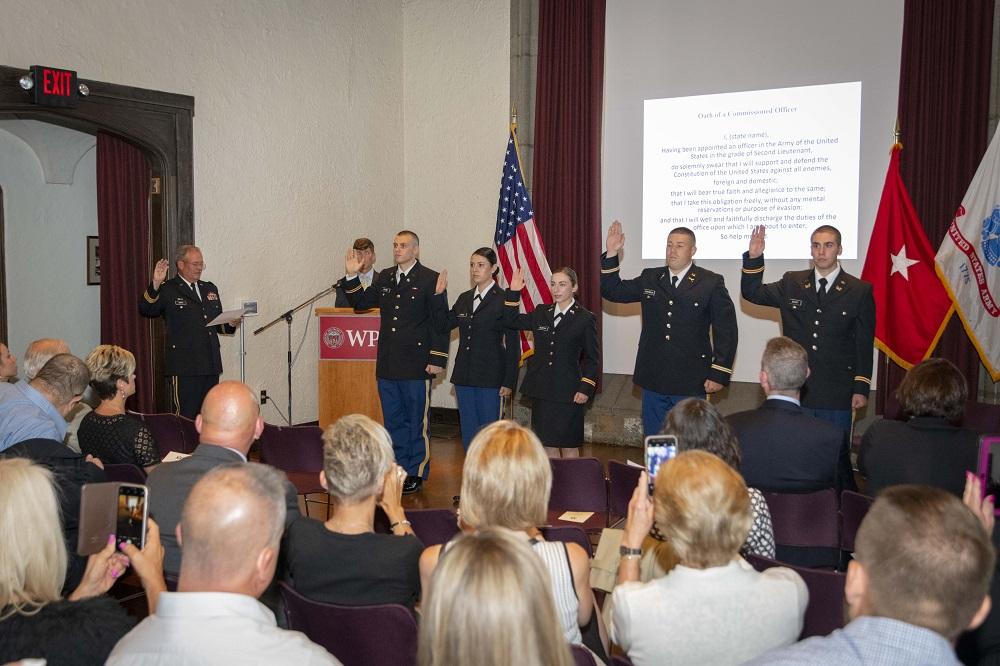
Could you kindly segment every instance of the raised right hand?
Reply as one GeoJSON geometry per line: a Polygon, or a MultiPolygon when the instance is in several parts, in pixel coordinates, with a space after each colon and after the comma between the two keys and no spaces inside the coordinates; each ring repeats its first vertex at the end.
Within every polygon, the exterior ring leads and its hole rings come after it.
{"type": "Polygon", "coordinates": [[[647,472],[643,470],[628,506],[628,510],[622,545],[633,548],[641,547],[643,540],[653,526],[654,518],[653,503],[649,495],[648,486],[649,481],[647,472]]]}
{"type": "Polygon", "coordinates": [[[155,264],[152,276],[152,281],[154,289],[158,289],[161,284],[165,281],[169,267],[169,263],[166,258],[162,258],[155,264]]]}
{"type": "Polygon", "coordinates": [[[625,236],[623,232],[621,223],[616,219],[609,229],[606,242],[606,252],[609,257],[616,254],[623,248],[624,244],[625,236]]]}
{"type": "Polygon", "coordinates": [[[514,291],[520,291],[525,287],[525,282],[523,277],[523,273],[521,269],[516,269],[513,273],[510,282],[510,289],[514,291]]]}
{"type": "Polygon", "coordinates": [[[446,290],[448,281],[447,273],[447,269],[443,269],[439,274],[437,281],[435,292],[435,295],[440,295],[446,290]]]}
{"type": "Polygon", "coordinates": [[[764,225],[755,226],[752,231],[748,250],[749,250],[749,258],[758,258],[764,253],[765,245],[765,229],[764,225]]]}
{"type": "Polygon", "coordinates": [[[352,248],[347,251],[345,258],[345,275],[355,275],[359,272],[363,265],[360,252],[352,248]]]}

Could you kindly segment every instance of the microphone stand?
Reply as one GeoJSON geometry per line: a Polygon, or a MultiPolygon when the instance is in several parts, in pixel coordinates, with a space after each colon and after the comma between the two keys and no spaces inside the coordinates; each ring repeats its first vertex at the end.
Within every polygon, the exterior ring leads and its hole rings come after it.
{"type": "Polygon", "coordinates": [[[339,281],[257,329],[253,332],[255,336],[263,332],[283,319],[287,325],[287,415],[288,424],[292,426],[292,333],[291,329],[294,313],[310,305],[316,301],[335,291],[342,284],[342,280],[339,281]]]}

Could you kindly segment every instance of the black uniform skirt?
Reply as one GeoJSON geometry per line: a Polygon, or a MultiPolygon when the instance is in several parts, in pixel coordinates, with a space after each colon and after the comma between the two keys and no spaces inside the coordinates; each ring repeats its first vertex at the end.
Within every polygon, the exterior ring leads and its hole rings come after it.
{"type": "Polygon", "coordinates": [[[544,446],[559,448],[574,448],[582,446],[584,437],[584,404],[557,402],[535,397],[533,401],[531,427],[539,438],[544,446]]]}

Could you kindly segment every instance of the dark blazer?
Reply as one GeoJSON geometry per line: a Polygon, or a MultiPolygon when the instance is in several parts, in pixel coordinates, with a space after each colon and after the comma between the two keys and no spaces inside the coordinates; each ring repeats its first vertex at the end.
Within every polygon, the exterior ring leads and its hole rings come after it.
{"type": "Polygon", "coordinates": [[[742,297],[755,304],[780,308],[783,334],[806,348],[811,373],[802,390],[802,406],[816,409],[849,410],[853,393],[868,396],[871,386],[875,324],[875,308],[871,285],[847,274],[842,267],[835,284],[829,285],[822,307],[818,299],[813,270],[786,272],[779,282],[763,285],[764,257],[752,259],[744,252],[741,285],[742,297]]]}
{"type": "Polygon", "coordinates": [[[874,422],[863,435],[858,458],[860,473],[867,478],[866,493],[873,496],[887,486],[901,484],[921,484],[942,488],[961,498],[964,490],[966,471],[977,471],[980,434],[952,425],[941,417],[914,417],[905,422],[884,419],[874,422]]]}
{"type": "Polygon", "coordinates": [[[166,328],[165,374],[178,376],[217,375],[223,371],[218,333],[231,334],[236,329],[228,325],[207,328],[205,324],[223,312],[223,306],[216,286],[212,282],[198,281],[198,288],[203,300],[199,301],[193,290],[177,275],[161,283],[159,290],[154,290],[150,282],[139,301],[139,313],[148,318],[163,317],[166,328]]]}
{"type": "Polygon", "coordinates": [[[400,285],[395,284],[396,268],[383,269],[367,289],[362,289],[360,279],[356,276],[344,283],[345,292],[351,305],[357,310],[380,308],[380,329],[377,355],[376,374],[378,378],[393,380],[432,379],[433,375],[426,373],[426,365],[447,367],[449,336],[434,325],[433,308],[447,309],[447,300],[434,299],[438,274],[417,261],[400,285]]]}
{"type": "Polygon", "coordinates": [[[504,324],[510,328],[533,331],[534,353],[528,358],[527,373],[520,391],[525,395],[563,403],[572,403],[574,395],[579,392],[592,397],[596,388],[597,374],[600,361],[600,353],[594,315],[575,301],[557,327],[553,327],[556,306],[552,304],[538,306],[530,314],[519,313],[520,292],[506,290],[504,324]]]}
{"type": "Polygon", "coordinates": [[[741,471],[748,486],[771,492],[809,492],[833,487],[838,490],[855,489],[849,456],[849,445],[846,433],[829,422],[807,414],[798,405],[784,400],[768,399],[759,408],[730,415],[727,419],[739,441],[741,452],[741,471]]]}
{"type": "Polygon", "coordinates": [[[438,327],[447,334],[454,328],[459,328],[459,346],[451,378],[452,384],[479,387],[505,387],[513,390],[516,384],[520,354],[519,332],[503,325],[504,310],[504,289],[495,284],[482,298],[479,307],[473,313],[474,288],[462,293],[449,311],[445,293],[435,297],[444,300],[444,307],[434,308],[438,327]]]}
{"type": "MultiPolygon", "coordinates": [[[[344,285],[348,281],[342,278],[338,283],[335,293],[335,303],[334,307],[343,308],[352,307],[352,306],[345,292],[344,285]]],[[[373,284],[378,277],[380,271],[374,269],[372,279],[373,284]]]]}
{"type": "MultiPolygon", "coordinates": [[[[238,453],[225,447],[201,443],[190,456],[177,462],[159,464],[148,476],[147,483],[149,490],[149,513],[159,525],[164,553],[164,572],[175,575],[180,572],[181,550],[176,538],[176,527],[180,520],[183,506],[192,488],[203,476],[216,467],[227,464],[239,464],[244,462],[238,453]]],[[[297,493],[294,487],[286,481],[286,527],[299,515],[297,493]]]]}
{"type": "Polygon", "coordinates": [[[706,378],[726,386],[730,381],[738,340],[738,331],[734,304],[720,275],[693,264],[676,289],[671,284],[669,269],[665,267],[645,269],[638,277],[627,280],[620,279],[618,255],[608,257],[605,252],[602,256],[601,293],[606,300],[621,303],[641,302],[642,326],[633,379],[638,386],[661,394],[705,396],[704,385],[706,378]]]}

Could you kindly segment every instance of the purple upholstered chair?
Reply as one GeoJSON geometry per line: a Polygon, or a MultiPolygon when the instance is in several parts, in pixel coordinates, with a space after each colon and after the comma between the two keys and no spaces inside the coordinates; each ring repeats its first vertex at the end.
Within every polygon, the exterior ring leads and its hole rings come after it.
{"type": "Polygon", "coordinates": [[[589,533],[601,531],[608,523],[608,488],[601,462],[596,458],[564,458],[550,460],[552,471],[552,488],[548,506],[550,523],[557,525],[577,525],[589,533]],[[558,516],[567,511],[594,512],[585,523],[576,523],[558,520],[558,516]]]}
{"type": "Polygon", "coordinates": [[[756,570],[760,571],[777,566],[783,566],[794,570],[802,577],[808,588],[809,594],[809,602],[805,613],[802,633],[799,640],[814,636],[824,636],[845,625],[844,608],[844,595],[846,574],[840,572],[819,570],[795,566],[767,558],[747,554],[745,558],[756,570]]]}
{"type": "Polygon", "coordinates": [[[616,655],[611,658],[611,666],[633,666],[632,662],[625,656],[616,655]]]}
{"type": "Polygon", "coordinates": [[[785,493],[763,492],[771,514],[778,560],[802,566],[837,566],[840,558],[840,535],[838,497],[834,489],[825,489],[810,493],[785,493]]]}
{"type": "Polygon", "coordinates": [[[153,436],[157,447],[160,459],[166,456],[169,452],[174,451],[181,453],[191,453],[197,445],[198,441],[196,436],[193,446],[188,442],[181,421],[183,417],[170,413],[159,413],[155,414],[138,414],[153,436]]]}
{"type": "Polygon", "coordinates": [[[406,517],[411,523],[412,529],[425,547],[447,543],[459,532],[456,514],[448,509],[417,509],[406,511],[406,517]]]}
{"type": "Polygon", "coordinates": [[[841,494],[841,547],[844,551],[853,552],[856,533],[864,517],[873,503],[874,499],[856,492],[844,490],[841,494]]]}
{"type": "Polygon", "coordinates": [[[142,469],[132,464],[105,464],[104,469],[105,475],[108,481],[131,483],[142,485],[146,483],[146,474],[142,469]]]}
{"type": "MultiPolygon", "coordinates": [[[[262,461],[283,471],[305,501],[307,513],[310,501],[308,495],[315,493],[326,493],[319,480],[319,472],[324,469],[322,431],[318,426],[301,426],[283,427],[266,424],[259,440],[262,461]]],[[[329,507],[329,502],[324,503],[329,507]]]]}
{"type": "Polygon", "coordinates": [[[390,664],[409,666],[416,664],[418,628],[413,615],[406,607],[394,604],[348,607],[313,601],[301,595],[286,583],[280,582],[280,591],[285,607],[285,613],[290,629],[301,631],[311,640],[325,648],[346,666],[358,666],[370,664],[390,664]]]}
{"type": "Polygon", "coordinates": [[[593,547],[585,531],[579,527],[572,525],[562,525],[558,526],[550,526],[541,528],[542,535],[546,541],[560,541],[568,543],[575,543],[581,546],[585,551],[589,557],[593,557],[593,547]]]}
{"type": "Polygon", "coordinates": [[[596,662],[592,653],[584,647],[577,645],[572,645],[570,646],[574,661],[575,666],[596,666],[596,662]]]}
{"type": "Polygon", "coordinates": [[[608,464],[609,508],[610,517],[622,518],[627,517],[628,505],[639,480],[643,468],[612,460],[608,464]]]}

